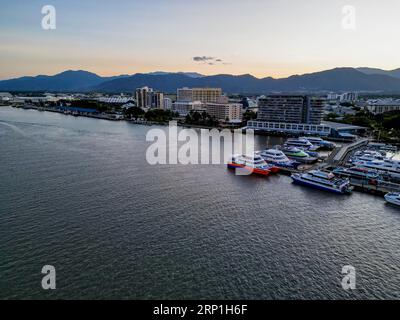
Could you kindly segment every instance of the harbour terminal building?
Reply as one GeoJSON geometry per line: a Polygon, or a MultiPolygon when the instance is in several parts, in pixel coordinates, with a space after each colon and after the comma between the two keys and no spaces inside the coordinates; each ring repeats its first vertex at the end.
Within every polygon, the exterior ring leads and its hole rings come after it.
{"type": "Polygon", "coordinates": [[[246,128],[261,132],[280,133],[298,135],[315,135],[350,140],[355,138],[355,135],[366,129],[358,126],[353,126],[344,124],[336,125],[335,123],[323,122],[323,115],[326,99],[323,97],[316,97],[300,95],[271,95],[259,100],[257,120],[248,121],[246,128]]]}

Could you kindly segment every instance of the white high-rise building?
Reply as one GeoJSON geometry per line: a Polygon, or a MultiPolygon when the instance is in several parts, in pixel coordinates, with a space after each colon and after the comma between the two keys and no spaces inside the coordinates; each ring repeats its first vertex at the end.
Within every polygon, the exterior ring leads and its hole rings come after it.
{"type": "Polygon", "coordinates": [[[144,87],[136,89],[135,93],[136,105],[141,108],[156,108],[160,109],[164,108],[164,97],[163,93],[159,92],[155,92],[152,88],[147,87],[144,87]]]}
{"type": "Polygon", "coordinates": [[[165,97],[164,100],[164,110],[168,110],[172,109],[172,99],[170,98],[165,97]]]}

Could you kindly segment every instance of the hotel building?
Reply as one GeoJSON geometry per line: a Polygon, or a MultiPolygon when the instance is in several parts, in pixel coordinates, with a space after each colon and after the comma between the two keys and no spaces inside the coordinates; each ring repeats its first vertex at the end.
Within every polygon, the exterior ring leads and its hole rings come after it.
{"type": "Polygon", "coordinates": [[[200,101],[204,103],[211,103],[218,102],[222,95],[222,89],[220,88],[182,88],[177,90],[177,101],[186,101],[191,102],[196,101],[200,101]]]}

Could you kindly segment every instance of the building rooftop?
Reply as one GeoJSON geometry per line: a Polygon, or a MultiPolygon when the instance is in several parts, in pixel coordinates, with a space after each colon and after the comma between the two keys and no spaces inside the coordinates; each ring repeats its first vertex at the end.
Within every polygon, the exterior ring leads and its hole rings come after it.
{"type": "Polygon", "coordinates": [[[325,125],[337,130],[352,130],[367,129],[366,127],[358,126],[349,124],[333,122],[329,121],[324,121],[320,124],[325,125]]]}
{"type": "Polygon", "coordinates": [[[391,106],[391,105],[395,106],[399,106],[400,104],[400,100],[388,99],[379,99],[377,100],[368,100],[368,105],[375,106],[391,106]]]}

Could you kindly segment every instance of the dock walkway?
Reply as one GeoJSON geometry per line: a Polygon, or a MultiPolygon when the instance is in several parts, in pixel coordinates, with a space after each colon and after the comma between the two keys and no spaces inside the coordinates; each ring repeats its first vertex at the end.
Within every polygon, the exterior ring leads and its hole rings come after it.
{"type": "Polygon", "coordinates": [[[368,139],[361,139],[351,144],[343,146],[340,148],[335,149],[327,159],[326,162],[327,165],[335,166],[342,165],[346,163],[350,154],[356,150],[366,146],[368,145],[369,141],[368,139]]]}
{"type": "Polygon", "coordinates": [[[350,179],[350,184],[356,188],[357,190],[376,194],[381,194],[383,195],[392,192],[400,192],[400,184],[393,183],[384,181],[377,181],[376,184],[371,184],[371,182],[366,180],[351,178],[350,179]]]}

